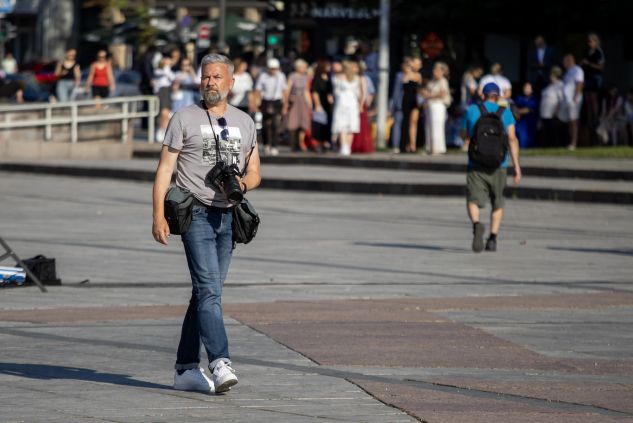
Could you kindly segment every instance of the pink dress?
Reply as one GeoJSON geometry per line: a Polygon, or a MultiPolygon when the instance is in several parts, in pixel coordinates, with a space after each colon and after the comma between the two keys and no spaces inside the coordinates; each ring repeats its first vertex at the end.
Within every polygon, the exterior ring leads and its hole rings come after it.
{"type": "Polygon", "coordinates": [[[300,129],[307,130],[311,128],[311,112],[310,107],[305,97],[305,93],[308,88],[309,81],[308,76],[297,73],[292,73],[289,78],[289,81],[292,85],[289,95],[289,106],[287,124],[287,129],[292,131],[300,129]]]}

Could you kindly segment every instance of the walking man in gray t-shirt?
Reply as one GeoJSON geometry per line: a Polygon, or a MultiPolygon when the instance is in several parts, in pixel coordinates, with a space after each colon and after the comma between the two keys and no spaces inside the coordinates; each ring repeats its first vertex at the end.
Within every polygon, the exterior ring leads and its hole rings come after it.
{"type": "Polygon", "coordinates": [[[201,91],[204,101],[187,107],[175,113],[168,125],[153,187],[153,235],[157,242],[167,245],[170,234],[168,225],[164,217],[164,200],[173,172],[176,167],[176,185],[192,192],[195,198],[190,226],[182,237],[192,282],[192,296],[184,319],[175,367],[174,389],[221,393],[228,390],[238,382],[231,364],[221,305],[222,287],[228,271],[232,253],[231,206],[223,190],[217,191],[205,182],[205,176],[220,159],[229,165],[236,164],[240,170],[246,168],[243,177],[238,177],[240,187],[244,193],[257,187],[260,182],[260,162],[256,141],[255,123],[247,114],[228,104],[227,97],[233,85],[233,64],[226,56],[211,54],[204,57],[201,63],[201,91]],[[207,377],[200,365],[200,346],[201,340],[208,355],[211,378],[207,377]]]}

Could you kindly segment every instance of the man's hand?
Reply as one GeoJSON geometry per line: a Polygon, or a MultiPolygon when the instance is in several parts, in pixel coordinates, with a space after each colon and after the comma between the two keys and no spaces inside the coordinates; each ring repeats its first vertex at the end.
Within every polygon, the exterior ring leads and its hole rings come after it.
{"type": "Polygon", "coordinates": [[[152,233],[155,240],[161,244],[168,245],[168,239],[170,235],[169,225],[164,217],[161,216],[154,219],[152,229],[152,233]]]}
{"type": "Polygon", "coordinates": [[[513,181],[515,185],[518,185],[522,177],[522,172],[520,166],[515,166],[514,169],[514,174],[513,181]]]}

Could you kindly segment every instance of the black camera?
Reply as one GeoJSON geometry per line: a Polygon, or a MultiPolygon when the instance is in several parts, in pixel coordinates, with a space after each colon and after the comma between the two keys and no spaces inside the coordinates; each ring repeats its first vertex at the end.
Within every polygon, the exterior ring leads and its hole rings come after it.
{"type": "Polygon", "coordinates": [[[243,194],[238,180],[236,176],[240,176],[240,172],[238,167],[236,164],[228,165],[222,161],[218,161],[208,173],[205,178],[205,183],[220,192],[224,192],[229,202],[234,205],[240,204],[243,199],[243,194]]]}

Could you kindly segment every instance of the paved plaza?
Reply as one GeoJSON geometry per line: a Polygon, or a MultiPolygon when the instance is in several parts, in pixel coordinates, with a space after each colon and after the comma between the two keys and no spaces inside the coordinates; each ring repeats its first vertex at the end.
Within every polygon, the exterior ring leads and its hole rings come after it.
{"type": "Polygon", "coordinates": [[[167,248],[151,239],[151,182],[0,172],[0,234],[23,259],[39,254],[54,257],[63,285],[42,293],[35,287],[0,289],[0,422],[309,422],[619,422],[633,419],[633,206],[509,199],[497,253],[474,254],[470,249],[471,227],[466,218],[464,199],[452,197],[360,195],[337,193],[261,190],[247,194],[262,216],[262,226],[254,243],[236,249],[223,297],[232,357],[240,382],[229,394],[216,396],[172,390],[173,364],[182,319],[191,288],[180,238],[173,235],[167,248]]]}

